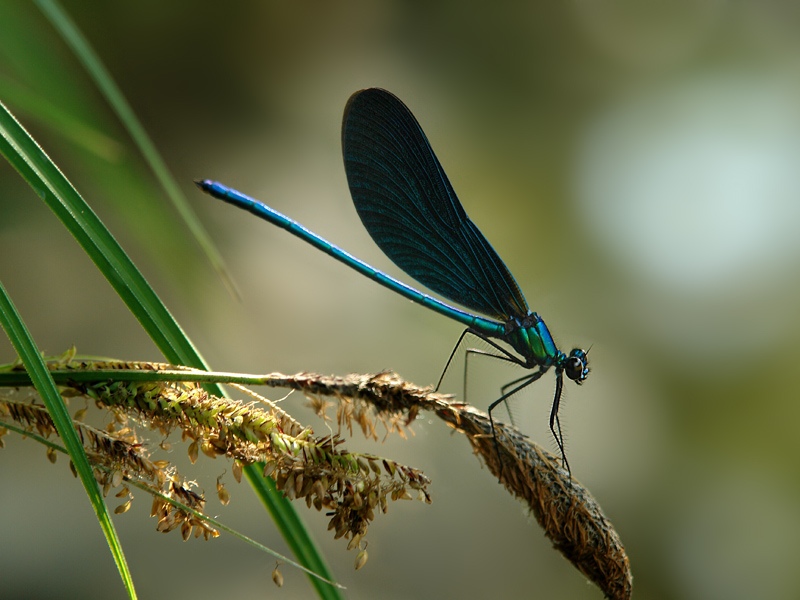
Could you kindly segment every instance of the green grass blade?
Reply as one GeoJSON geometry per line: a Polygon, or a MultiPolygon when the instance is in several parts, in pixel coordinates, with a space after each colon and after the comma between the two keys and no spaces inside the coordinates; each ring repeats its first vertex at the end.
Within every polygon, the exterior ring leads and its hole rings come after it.
{"type": "Polygon", "coordinates": [[[202,368],[199,355],[180,328],[177,323],[138,270],[101,221],[57,167],[15,119],[4,105],[0,102],[0,152],[46,203],[89,255],[168,359],[183,364],[192,364],[202,368]]]}
{"type": "Polygon", "coordinates": [[[119,160],[125,151],[123,146],[111,137],[94,127],[84,122],[55,102],[28,89],[13,79],[0,75],[0,88],[5,103],[18,107],[16,112],[22,117],[29,115],[36,119],[44,125],[59,132],[73,143],[91,153],[95,156],[107,161],[119,160]]]}
{"type": "MultiPolygon", "coordinates": [[[[4,106],[0,102],[0,152],[53,211],[81,245],[145,329],[169,362],[204,369],[208,367],[175,320],[130,259],[101,221],[57,167],[4,106]]],[[[259,497],[271,514],[283,515],[276,523],[301,562],[327,579],[332,579],[323,559],[293,508],[281,494],[277,493],[271,480],[265,479],[257,467],[251,466],[246,469],[248,478],[259,497]],[[310,556],[314,559],[306,563],[301,556],[310,556]]],[[[313,578],[309,578],[321,597],[330,598],[341,597],[336,589],[313,578]]],[[[213,385],[209,391],[221,395],[224,391],[213,385]]]]}
{"type": "Polygon", "coordinates": [[[36,4],[69,46],[95,83],[126,129],[162,187],[212,265],[233,295],[238,297],[238,293],[221,256],[208,233],[189,204],[152,141],[113,79],[85,38],[55,0],[36,0],[36,4]]]}
{"type": "Polygon", "coordinates": [[[83,484],[104,534],[130,599],[136,597],[133,581],[120,542],[81,442],[74,428],[66,407],[32,338],[13,303],[0,281],[0,323],[10,339],[32,380],[50,415],[83,484]]]}

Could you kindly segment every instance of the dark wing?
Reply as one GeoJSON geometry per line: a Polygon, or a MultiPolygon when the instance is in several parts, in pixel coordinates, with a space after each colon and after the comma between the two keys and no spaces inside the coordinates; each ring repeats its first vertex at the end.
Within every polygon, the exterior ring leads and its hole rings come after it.
{"type": "Polygon", "coordinates": [[[375,242],[394,263],[417,281],[446,298],[467,308],[503,321],[513,315],[524,316],[530,311],[517,283],[494,249],[466,214],[420,126],[411,112],[396,96],[382,89],[373,88],[356,92],[349,100],[344,113],[342,137],[345,168],[354,204],[365,227],[375,242]]]}

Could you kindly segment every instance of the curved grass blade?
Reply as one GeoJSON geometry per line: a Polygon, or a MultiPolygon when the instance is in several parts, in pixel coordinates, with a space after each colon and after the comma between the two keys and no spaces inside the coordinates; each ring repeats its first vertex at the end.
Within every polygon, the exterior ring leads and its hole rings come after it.
{"type": "MultiPolygon", "coordinates": [[[[169,362],[207,370],[206,363],[143,276],[98,217],[62,173],[0,101],[0,152],[21,175],[69,230],[129,308],[169,362]]],[[[276,492],[271,481],[264,478],[257,464],[245,468],[248,479],[261,500],[271,514],[281,515],[276,524],[300,562],[326,579],[333,579],[321,555],[305,529],[297,514],[286,499],[276,492]]],[[[314,578],[309,579],[322,598],[340,598],[337,589],[314,578]]],[[[221,396],[224,392],[215,385],[208,390],[221,396]]]]}
{"type": "Polygon", "coordinates": [[[29,89],[10,78],[0,75],[0,88],[5,102],[16,107],[20,116],[32,116],[46,126],[60,132],[65,137],[79,147],[106,161],[117,161],[124,153],[124,148],[119,142],[75,116],[56,102],[52,102],[47,98],[29,89]]]}
{"type": "Polygon", "coordinates": [[[152,141],[108,71],[82,34],[55,0],[36,0],[36,4],[74,53],[126,129],[145,160],[211,264],[233,296],[239,297],[238,291],[221,256],[207,232],[187,201],[152,141]]]}
{"type": "Polygon", "coordinates": [[[47,409],[83,484],[104,534],[129,597],[137,598],[132,578],[120,542],[81,442],[78,437],[67,409],[32,338],[14,305],[0,281],[0,323],[8,336],[24,365],[47,409]]]}
{"type": "Polygon", "coordinates": [[[97,216],[81,197],[72,185],[38,145],[15,119],[4,105],[0,102],[0,152],[28,183],[71,233],[122,298],[162,352],[171,359],[186,365],[193,360],[202,360],[177,323],[135,266],[97,216]]]}

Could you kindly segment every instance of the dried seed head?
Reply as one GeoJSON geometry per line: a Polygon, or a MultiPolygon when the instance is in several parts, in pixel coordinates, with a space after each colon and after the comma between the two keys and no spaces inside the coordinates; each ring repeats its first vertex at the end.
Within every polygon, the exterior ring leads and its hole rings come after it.
{"type": "MultiPolygon", "coordinates": [[[[240,482],[243,465],[266,462],[265,475],[274,477],[278,488],[289,498],[301,497],[318,510],[331,509],[331,527],[338,537],[347,537],[352,548],[358,545],[379,507],[385,511],[388,497],[409,497],[409,491],[423,490],[428,482],[412,469],[378,457],[347,452],[342,446],[344,439],[337,433],[318,440],[310,428],[305,428],[280,409],[259,407],[211,397],[196,384],[114,382],[106,379],[99,383],[78,385],[74,390],[94,399],[97,405],[113,411],[116,422],[107,427],[117,436],[90,433],[90,428],[79,424],[86,448],[111,458],[101,463],[104,472],[95,475],[106,493],[113,486],[124,486],[126,479],[142,482],[198,510],[203,508],[204,498],[187,490],[168,461],[149,461],[133,427],[143,424],[161,432],[161,448],[168,450],[167,436],[177,428],[188,444],[187,452],[193,464],[202,452],[210,457],[225,454],[233,459],[234,478],[240,482]]],[[[375,421],[383,422],[391,432],[402,427],[402,411],[392,407],[376,417],[370,398],[379,397],[398,378],[384,374],[376,377],[357,376],[344,379],[345,389],[337,378],[300,377],[312,394],[314,388],[337,399],[340,425],[351,429],[359,426],[366,436],[377,438],[375,421]]],[[[158,522],[157,529],[166,532],[180,527],[183,537],[216,537],[217,531],[165,501],[153,499],[152,511],[158,522]]],[[[48,434],[53,432],[52,421],[32,419],[28,425],[48,434]]],[[[229,494],[220,477],[217,482],[217,494],[223,505],[229,501],[229,494]]],[[[120,363],[106,363],[117,367],[158,370],[158,366],[131,366],[120,363]]],[[[130,495],[126,487],[117,494],[122,499],[130,495]]],[[[317,404],[322,411],[326,401],[320,399],[317,404]]],[[[94,362],[90,368],[108,368],[94,362]]]]}

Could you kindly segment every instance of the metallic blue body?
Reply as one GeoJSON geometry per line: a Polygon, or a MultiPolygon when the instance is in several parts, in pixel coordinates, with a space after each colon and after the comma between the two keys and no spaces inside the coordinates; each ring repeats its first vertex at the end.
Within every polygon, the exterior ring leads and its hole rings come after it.
{"type": "Polygon", "coordinates": [[[248,211],[289,232],[376,282],[409,299],[464,325],[467,332],[483,338],[499,353],[497,357],[535,371],[504,387],[504,394],[489,406],[489,414],[501,402],[539,378],[553,366],[556,372],[556,389],[550,416],[550,426],[566,463],[558,412],[564,374],[580,385],[589,373],[586,351],[574,348],[568,355],[558,349],[545,323],[537,313],[531,311],[511,273],[483,235],[467,216],[419,124],[405,105],[388,91],[373,88],[356,92],[348,101],[343,122],[342,141],[346,175],[356,209],[367,231],[390,259],[413,278],[444,297],[484,316],[460,309],[419,291],[367,264],[307,229],[295,221],[254,199],[215,181],[205,180],[196,183],[204,192],[248,211]],[[514,353],[492,340],[500,340],[512,348],[514,353]]]}
{"type": "Polygon", "coordinates": [[[309,230],[296,221],[284,215],[255,199],[215,181],[205,180],[198,183],[199,187],[206,193],[249,212],[289,232],[376,282],[400,294],[408,299],[455,320],[490,337],[503,337],[506,329],[501,323],[465,312],[419,291],[373,267],[309,230]]]}

